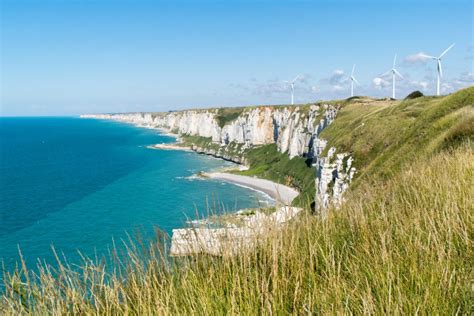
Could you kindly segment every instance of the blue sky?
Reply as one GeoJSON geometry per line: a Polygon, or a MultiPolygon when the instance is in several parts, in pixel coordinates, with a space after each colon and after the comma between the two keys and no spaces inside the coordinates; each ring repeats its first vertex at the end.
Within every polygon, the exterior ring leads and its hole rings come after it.
{"type": "Polygon", "coordinates": [[[398,85],[398,95],[402,97],[416,88],[429,95],[435,93],[435,62],[416,58],[421,51],[436,56],[452,43],[457,44],[443,59],[444,75],[442,93],[448,93],[474,83],[473,1],[456,0],[446,1],[347,1],[208,1],[131,1],[1,0],[1,115],[72,115],[95,112],[156,111],[200,107],[290,103],[289,88],[282,82],[302,73],[303,78],[295,87],[295,102],[309,102],[322,99],[345,98],[351,93],[347,77],[353,64],[357,65],[355,74],[361,85],[356,87],[357,95],[387,96],[391,94],[390,79],[379,76],[391,67],[394,55],[398,53],[398,69],[406,78],[398,85]]]}

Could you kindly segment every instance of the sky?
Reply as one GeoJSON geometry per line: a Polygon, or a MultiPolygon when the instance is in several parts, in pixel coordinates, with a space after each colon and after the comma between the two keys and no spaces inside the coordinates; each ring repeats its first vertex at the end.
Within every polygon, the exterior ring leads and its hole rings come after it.
{"type": "Polygon", "coordinates": [[[436,94],[436,62],[421,57],[420,52],[437,56],[452,43],[457,43],[443,58],[442,94],[446,94],[474,84],[473,2],[469,0],[435,0],[427,1],[405,0],[352,1],[346,0],[303,1],[255,0],[150,1],[132,0],[0,0],[0,116],[75,115],[86,113],[98,113],[171,110],[208,107],[290,103],[290,88],[284,81],[302,75],[295,85],[295,104],[348,97],[350,93],[349,75],[355,63],[355,76],[360,84],[355,86],[355,94],[382,97],[391,96],[391,78],[381,75],[391,68],[394,56],[398,54],[397,69],[405,79],[397,81],[397,97],[403,97],[416,89],[428,94],[436,94]]]}

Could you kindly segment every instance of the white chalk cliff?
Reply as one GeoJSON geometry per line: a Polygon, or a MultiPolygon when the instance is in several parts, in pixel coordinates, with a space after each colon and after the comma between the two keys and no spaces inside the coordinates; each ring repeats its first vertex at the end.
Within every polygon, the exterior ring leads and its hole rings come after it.
{"type": "MultiPolygon", "coordinates": [[[[214,143],[219,144],[222,149],[217,152],[213,149],[207,153],[226,158],[225,148],[231,144],[239,144],[242,150],[254,146],[276,143],[279,151],[288,154],[290,158],[301,156],[312,160],[317,170],[316,191],[316,203],[318,207],[327,208],[330,202],[340,203],[343,193],[348,187],[356,169],[351,167],[352,159],[348,154],[340,153],[335,156],[335,149],[331,148],[326,157],[321,157],[327,142],[319,137],[323,129],[333,122],[337,113],[337,107],[329,104],[313,105],[308,106],[276,107],[267,106],[261,107],[243,108],[238,116],[219,125],[218,117],[220,113],[218,109],[202,110],[190,110],[160,113],[139,113],[84,115],[82,117],[117,120],[153,128],[163,128],[181,135],[192,135],[211,138],[214,143]]],[[[192,148],[199,152],[206,152],[206,148],[192,148]]],[[[239,162],[245,162],[245,160],[237,158],[232,160],[239,162]]]]}

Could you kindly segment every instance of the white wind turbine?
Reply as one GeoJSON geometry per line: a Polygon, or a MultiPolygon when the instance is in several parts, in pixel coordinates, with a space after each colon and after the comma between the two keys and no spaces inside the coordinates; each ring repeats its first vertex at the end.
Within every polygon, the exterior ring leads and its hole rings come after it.
{"type": "Polygon", "coordinates": [[[291,103],[293,106],[294,102],[294,84],[300,79],[300,75],[296,76],[292,81],[284,81],[285,83],[290,84],[291,88],[291,103]]]}
{"type": "Polygon", "coordinates": [[[437,94],[439,97],[440,93],[440,83],[442,75],[442,69],[441,60],[444,55],[456,44],[454,43],[450,46],[437,57],[423,54],[421,55],[424,56],[424,57],[433,59],[437,61],[437,94]]]}
{"type": "Polygon", "coordinates": [[[356,66],[354,63],[352,70],[350,78],[351,82],[351,97],[355,96],[354,95],[354,82],[358,84],[359,86],[360,84],[354,76],[355,66],[356,66]]]}
{"type": "Polygon", "coordinates": [[[392,75],[392,98],[395,99],[395,86],[396,76],[398,76],[402,79],[404,79],[402,75],[398,71],[395,67],[396,63],[397,55],[395,55],[392,68],[388,71],[382,75],[382,77],[386,76],[391,73],[392,75]]]}

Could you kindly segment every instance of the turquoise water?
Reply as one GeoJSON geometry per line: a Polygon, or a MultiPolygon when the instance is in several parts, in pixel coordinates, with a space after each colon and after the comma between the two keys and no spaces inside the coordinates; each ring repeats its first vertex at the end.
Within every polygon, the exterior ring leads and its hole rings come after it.
{"type": "Polygon", "coordinates": [[[145,147],[150,144],[175,141],[171,137],[160,135],[157,131],[109,121],[72,118],[0,118],[0,257],[8,268],[13,267],[18,258],[19,247],[29,267],[34,265],[38,259],[54,262],[51,246],[64,255],[72,262],[79,260],[78,250],[88,256],[101,256],[107,253],[113,239],[120,248],[120,240],[137,233],[153,239],[155,226],[170,234],[172,229],[183,226],[186,220],[207,213],[210,205],[214,209],[214,203],[218,203],[228,211],[257,206],[268,201],[260,193],[220,181],[195,179],[191,176],[200,171],[207,171],[231,165],[230,163],[210,157],[187,152],[151,150],[145,147]]]}

